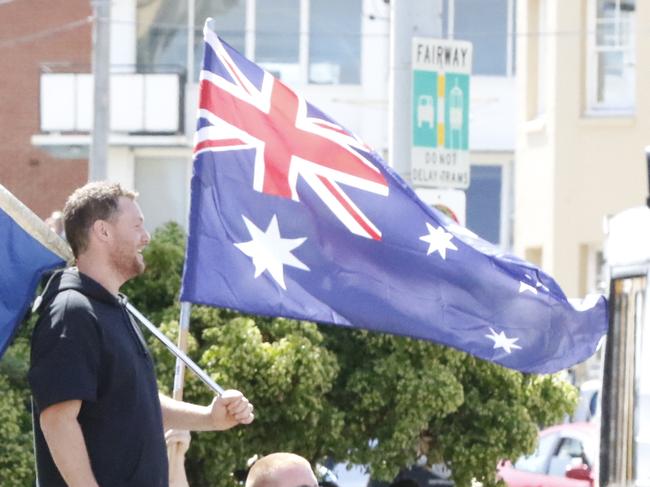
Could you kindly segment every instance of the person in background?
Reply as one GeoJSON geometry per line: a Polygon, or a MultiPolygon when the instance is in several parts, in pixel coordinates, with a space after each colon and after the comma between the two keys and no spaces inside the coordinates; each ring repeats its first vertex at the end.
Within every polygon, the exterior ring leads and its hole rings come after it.
{"type": "Polygon", "coordinates": [[[52,212],[50,216],[44,221],[52,231],[53,230],[56,234],[65,239],[65,234],[63,218],[63,213],[57,210],[52,212]]]}
{"type": "Polygon", "coordinates": [[[256,461],[250,469],[246,480],[245,487],[318,487],[318,483],[310,464],[306,459],[298,455],[291,453],[281,452],[267,455],[256,461]]]}
{"type": "Polygon", "coordinates": [[[172,429],[165,431],[165,439],[168,448],[175,444],[177,449],[176,455],[168,455],[169,463],[169,487],[189,487],[184,463],[185,459],[185,455],[189,448],[191,440],[190,431],[172,429]]]}

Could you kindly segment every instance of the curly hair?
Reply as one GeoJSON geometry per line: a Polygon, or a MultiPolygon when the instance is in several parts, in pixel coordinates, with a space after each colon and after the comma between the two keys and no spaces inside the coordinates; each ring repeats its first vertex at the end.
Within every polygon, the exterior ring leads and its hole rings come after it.
{"type": "Polygon", "coordinates": [[[63,214],[65,234],[75,257],[79,257],[87,248],[89,239],[88,235],[91,227],[96,220],[109,220],[118,211],[119,197],[127,197],[135,201],[138,193],[122,188],[120,184],[103,181],[89,183],[75,190],[68,199],[63,209],[63,214]]]}

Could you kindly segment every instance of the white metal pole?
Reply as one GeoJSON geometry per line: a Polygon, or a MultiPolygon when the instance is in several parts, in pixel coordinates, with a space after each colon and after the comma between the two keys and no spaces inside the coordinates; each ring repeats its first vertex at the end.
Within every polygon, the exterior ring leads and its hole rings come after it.
{"type": "Polygon", "coordinates": [[[209,375],[194,362],[181,350],[141,313],[130,303],[127,303],[127,310],[144,325],[159,340],[179,359],[183,361],[186,366],[191,370],[209,387],[216,393],[220,395],[224,393],[224,389],[211,379],[209,375]]]}
{"type": "MultiPolygon", "coordinates": [[[[188,483],[184,465],[184,453],[187,447],[183,448],[182,443],[178,441],[168,441],[168,451],[169,469],[170,485],[173,483],[180,486],[184,486],[188,483]]],[[[183,353],[187,353],[187,346],[191,308],[191,304],[187,302],[182,302],[180,310],[179,324],[178,347],[183,353]]],[[[184,388],[185,364],[179,357],[176,360],[174,381],[172,398],[182,402],[184,388]]]]}
{"type": "Polygon", "coordinates": [[[406,181],[410,180],[410,147],[409,143],[410,111],[410,59],[411,51],[410,46],[412,31],[410,11],[411,5],[410,1],[396,0],[390,3],[390,30],[389,79],[389,128],[388,132],[389,142],[389,163],[406,181]]]}
{"type": "Polygon", "coordinates": [[[186,79],[186,83],[194,83],[194,50],[195,28],[195,0],[187,0],[187,8],[188,12],[187,25],[188,32],[187,33],[187,53],[186,68],[187,72],[186,79]]]}
{"type": "Polygon", "coordinates": [[[110,17],[111,13],[110,0],[92,0],[94,14],[93,33],[93,66],[94,100],[93,125],[88,177],[89,181],[102,180],[106,179],[107,174],[108,143],[110,128],[110,17]]]}
{"type": "Polygon", "coordinates": [[[447,14],[447,38],[451,40],[454,39],[455,32],[455,0],[449,0],[447,5],[448,9],[447,14]]]}
{"type": "MultiPolygon", "coordinates": [[[[179,326],[178,345],[179,349],[185,353],[187,352],[187,342],[189,331],[189,326],[191,310],[191,303],[186,302],[182,302],[180,310],[179,326]]],[[[173,398],[177,400],[182,400],[183,396],[185,368],[185,363],[178,357],[176,361],[173,391],[173,398]]]]}
{"type": "Polygon", "coordinates": [[[511,78],[514,74],[514,44],[515,40],[514,38],[516,30],[515,7],[515,0],[507,0],[507,28],[506,51],[507,58],[506,59],[506,75],[511,78]]]}
{"type": "Polygon", "coordinates": [[[442,30],[442,0],[432,0],[425,2],[417,2],[410,0],[391,0],[390,6],[389,109],[389,164],[407,181],[411,180],[411,158],[412,112],[411,88],[412,78],[411,70],[412,40],[413,36],[428,37],[440,37],[442,30]]]}

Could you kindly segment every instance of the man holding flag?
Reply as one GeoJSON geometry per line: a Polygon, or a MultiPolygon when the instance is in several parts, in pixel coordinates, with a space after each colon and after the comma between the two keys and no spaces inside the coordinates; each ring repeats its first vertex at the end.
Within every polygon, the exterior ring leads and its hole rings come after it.
{"type": "Polygon", "coordinates": [[[253,407],[240,392],[231,390],[214,399],[211,405],[204,407],[173,400],[158,393],[152,359],[140,331],[126,310],[126,298],[118,292],[126,281],[142,273],[145,265],[141,252],[150,240],[135,195],[116,184],[101,182],[86,185],[73,193],[63,209],[66,235],[77,261],[77,266],[54,274],[47,285],[39,305],[40,317],[32,337],[32,355],[29,379],[34,398],[37,475],[40,486],[168,486],[168,469],[164,435],[164,429],[174,428],[190,430],[224,430],[254,421],[253,407]]]}

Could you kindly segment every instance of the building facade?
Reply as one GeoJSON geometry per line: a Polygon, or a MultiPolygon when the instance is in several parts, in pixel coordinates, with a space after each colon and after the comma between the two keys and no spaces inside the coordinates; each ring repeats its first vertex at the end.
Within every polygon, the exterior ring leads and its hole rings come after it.
{"type": "MultiPolygon", "coordinates": [[[[151,1],[117,0],[111,3],[111,91],[109,151],[107,178],[120,181],[140,193],[140,202],[151,230],[169,219],[185,224],[188,210],[193,130],[198,96],[198,75],[202,51],[202,29],[205,18],[214,17],[217,31],[229,43],[305,96],[314,104],[358,134],[379,152],[386,151],[387,130],[388,34],[388,7],[382,2],[354,1],[324,2],[304,0],[266,1],[238,0],[185,1],[155,0],[151,1]]],[[[32,138],[34,145],[59,156],[68,157],[75,153],[88,153],[92,120],[92,77],[88,69],[84,72],[61,71],[41,74],[41,125],[32,138]],[[64,106],[74,106],[73,114],[63,114],[64,106]]]]}
{"type": "Polygon", "coordinates": [[[447,0],[442,3],[443,37],[470,41],[473,46],[473,58],[469,125],[470,171],[470,185],[466,192],[467,203],[466,224],[473,231],[489,241],[509,250],[512,246],[514,203],[514,163],[516,99],[514,95],[516,66],[515,61],[516,45],[515,26],[516,0],[447,0]]]}
{"type": "Polygon", "coordinates": [[[604,218],[625,208],[644,204],[648,192],[644,150],[650,139],[650,96],[644,88],[650,81],[650,70],[644,67],[650,59],[650,47],[644,27],[650,20],[650,4],[636,0],[584,0],[568,2],[557,0],[519,0],[517,4],[518,43],[517,48],[517,107],[515,251],[552,274],[570,297],[577,297],[596,290],[602,282],[602,250],[604,218]]]}
{"type": "Polygon", "coordinates": [[[41,101],[40,92],[40,74],[47,69],[72,69],[76,66],[88,66],[90,62],[92,22],[90,18],[90,3],[86,0],[55,1],[47,0],[0,2],[0,183],[14,194],[41,217],[45,218],[53,211],[61,208],[68,194],[87,180],[87,160],[82,153],[71,153],[64,159],[32,145],[31,136],[40,131],[39,106],[41,101]]]}
{"type": "MultiPolygon", "coordinates": [[[[198,78],[202,49],[202,27],[206,17],[213,17],[216,30],[228,43],[278,77],[340,123],[353,131],[397,168],[408,167],[410,161],[389,153],[390,140],[410,137],[410,123],[394,125],[391,119],[396,104],[410,103],[409,86],[394,90],[390,73],[406,67],[396,65],[391,53],[392,24],[397,9],[413,8],[409,2],[374,0],[341,0],[325,2],[318,0],[149,0],[114,0],[111,4],[111,128],[107,176],[137,190],[150,230],[171,219],[185,225],[188,213],[192,139],[198,92],[198,78]]],[[[413,22],[413,35],[465,39],[474,43],[474,69],[471,87],[470,118],[471,183],[467,193],[467,226],[491,241],[509,248],[512,240],[512,172],[515,142],[514,65],[514,0],[491,0],[477,3],[470,0],[431,0],[413,22]]],[[[40,126],[32,138],[32,144],[58,157],[69,158],[77,154],[88,155],[92,117],[92,76],[89,69],[70,71],[59,69],[41,74],[40,126]]],[[[408,170],[399,172],[408,178],[408,170]]]]}

